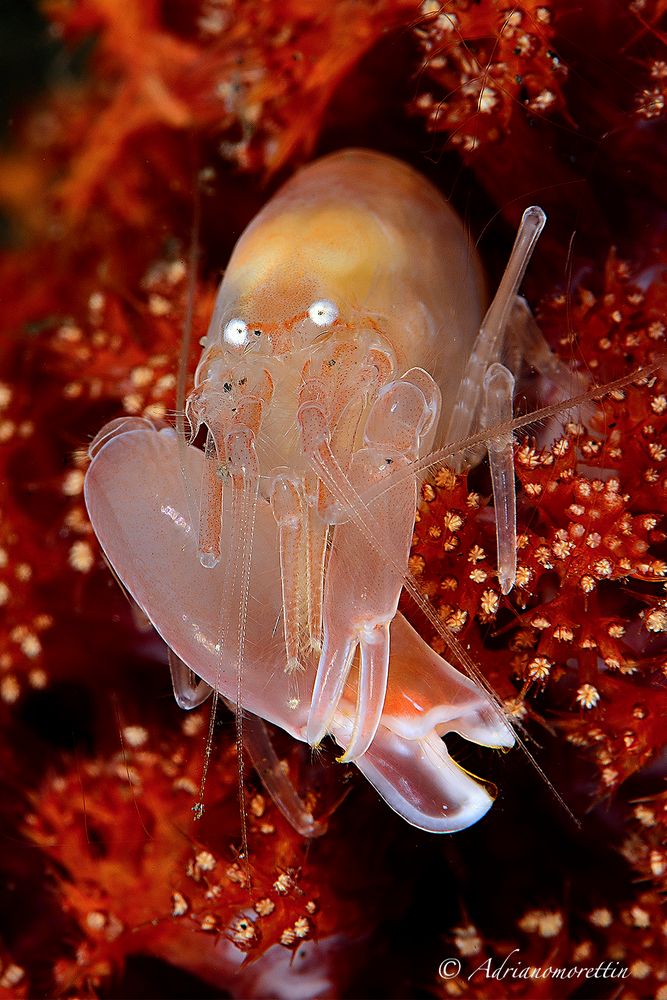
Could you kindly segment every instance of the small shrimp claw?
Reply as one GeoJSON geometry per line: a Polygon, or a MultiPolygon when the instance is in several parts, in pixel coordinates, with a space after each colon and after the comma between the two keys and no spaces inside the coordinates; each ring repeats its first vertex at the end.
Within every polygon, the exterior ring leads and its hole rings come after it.
{"type": "MultiPolygon", "coordinates": [[[[436,420],[440,404],[439,390],[425,371],[414,369],[382,388],[370,409],[364,430],[364,446],[353,454],[345,480],[353,498],[386,481],[386,489],[375,496],[368,508],[384,543],[382,552],[375,547],[352,519],[336,524],[326,579],[323,618],[324,638],[307,726],[307,740],[315,746],[330,728],[334,715],[341,701],[356,652],[360,650],[353,726],[343,761],[355,760],[366,752],[376,733],[384,707],[389,665],[389,626],[396,613],[412,537],[417,497],[416,478],[402,477],[392,486],[391,475],[407,466],[418,456],[423,438],[436,420]]],[[[328,445],[320,436],[320,458],[326,465],[327,459],[321,450],[328,445]]]]}

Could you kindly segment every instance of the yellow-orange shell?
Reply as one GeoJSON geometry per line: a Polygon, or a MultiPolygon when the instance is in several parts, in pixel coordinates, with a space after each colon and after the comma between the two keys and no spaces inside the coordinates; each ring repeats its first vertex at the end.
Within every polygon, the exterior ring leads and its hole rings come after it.
{"type": "Polygon", "coordinates": [[[367,316],[376,322],[395,351],[399,372],[416,365],[427,369],[442,389],[446,419],[479,327],[484,303],[484,282],[477,255],[457,214],[425,178],[401,161],[370,151],[353,149],[332,154],[302,169],[268,202],[240,237],[224,275],[209,332],[211,342],[218,340],[225,322],[237,315],[250,325],[285,321],[307,310],[313,302],[323,298],[336,303],[344,320],[367,316]]]}

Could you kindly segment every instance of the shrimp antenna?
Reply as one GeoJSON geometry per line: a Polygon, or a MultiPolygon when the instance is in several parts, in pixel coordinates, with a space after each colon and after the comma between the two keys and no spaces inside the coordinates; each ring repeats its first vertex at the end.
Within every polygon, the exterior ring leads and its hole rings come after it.
{"type": "MultiPolygon", "coordinates": [[[[228,579],[234,589],[240,571],[240,609],[237,627],[238,646],[235,715],[241,845],[240,857],[245,862],[247,883],[252,888],[245,803],[245,781],[243,747],[242,677],[249,583],[250,562],[257,497],[257,485],[253,489],[244,476],[242,488],[233,489],[233,510],[232,523],[243,527],[243,556],[239,557],[238,539],[227,538],[228,579]]],[[[176,424],[180,466],[189,506],[192,506],[188,487],[187,460],[188,438],[186,434],[186,388],[193,328],[201,226],[201,195],[198,172],[195,165],[193,187],[193,218],[187,267],[188,272],[187,299],[179,361],[176,397],[176,424]]],[[[198,799],[193,808],[194,817],[199,820],[204,814],[204,793],[211,760],[215,733],[215,724],[220,695],[219,676],[213,685],[210,713],[198,799]]],[[[220,629],[217,645],[220,658],[227,636],[229,624],[220,600],[220,629]]],[[[223,667],[219,660],[219,675],[223,667]]]]}
{"type": "MultiPolygon", "coordinates": [[[[193,181],[193,214],[187,262],[186,308],[183,325],[177,376],[175,416],[181,471],[184,483],[187,484],[186,463],[186,452],[187,444],[185,426],[185,407],[187,378],[193,327],[197,280],[201,223],[201,198],[198,171],[195,165],[193,181]]],[[[193,807],[194,819],[200,820],[204,812],[204,793],[212,753],[219,694],[216,686],[213,691],[202,771],[201,775],[198,800],[193,807]]]]}
{"type": "Polygon", "coordinates": [[[187,376],[192,336],[197,279],[201,222],[201,198],[198,172],[195,168],[193,188],[193,215],[187,264],[186,308],[183,325],[178,367],[176,393],[176,428],[181,449],[182,470],[185,477],[184,457],[185,437],[185,409],[187,376]]]}

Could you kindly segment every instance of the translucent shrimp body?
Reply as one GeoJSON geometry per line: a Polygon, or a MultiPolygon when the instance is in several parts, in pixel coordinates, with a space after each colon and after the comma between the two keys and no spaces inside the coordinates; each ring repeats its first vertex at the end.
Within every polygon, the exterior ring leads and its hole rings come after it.
{"type": "MultiPolygon", "coordinates": [[[[183,680],[189,670],[233,702],[240,694],[244,709],[315,745],[329,732],[394,809],[416,826],[439,833],[462,829],[481,817],[493,801],[485,790],[449,758],[441,736],[450,730],[485,746],[511,746],[514,738],[486,693],[432,651],[397,612],[414,524],[418,483],[410,468],[452,418],[466,433],[473,425],[470,372],[479,357],[477,340],[483,315],[483,282],[476,256],[456,215],[429,182],[400,162],[375,153],[351,150],[323,159],[301,171],[267,204],[238,241],[222,283],[186,410],[192,431],[190,446],[180,445],[176,434],[139,420],[116,421],[97,436],[86,481],[86,499],[93,526],[115,571],[174,653],[176,695],[184,706],[190,704],[183,680]]],[[[478,394],[494,414],[505,368],[484,364],[478,394]]],[[[508,447],[497,446],[507,480],[508,447]]],[[[509,292],[512,305],[519,274],[509,292]]]]}

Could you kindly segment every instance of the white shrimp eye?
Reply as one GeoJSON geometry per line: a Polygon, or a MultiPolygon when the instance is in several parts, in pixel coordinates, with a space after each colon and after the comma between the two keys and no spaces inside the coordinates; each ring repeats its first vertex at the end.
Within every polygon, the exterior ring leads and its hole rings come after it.
{"type": "Polygon", "coordinates": [[[247,324],[242,320],[237,318],[233,318],[225,325],[223,333],[223,341],[234,346],[243,346],[248,342],[249,336],[247,324]]]}
{"type": "Polygon", "coordinates": [[[308,317],[314,324],[320,327],[325,327],[331,325],[338,318],[339,312],[338,308],[333,302],[326,300],[318,300],[311,305],[308,310],[308,317]]]}

